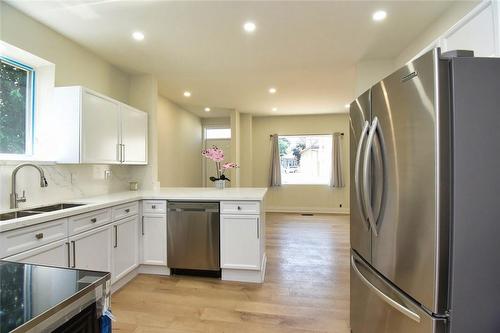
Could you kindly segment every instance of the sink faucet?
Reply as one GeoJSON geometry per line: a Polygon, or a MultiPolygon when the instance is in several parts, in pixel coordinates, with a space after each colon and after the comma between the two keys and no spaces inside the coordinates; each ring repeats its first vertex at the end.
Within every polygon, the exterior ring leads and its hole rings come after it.
{"type": "Polygon", "coordinates": [[[17,174],[20,169],[24,167],[29,166],[33,167],[39,171],[40,175],[40,187],[44,188],[48,186],[48,183],[44,174],[43,169],[36,165],[31,163],[24,163],[15,167],[12,172],[11,179],[11,185],[12,187],[10,197],[10,209],[18,208],[18,202],[26,202],[25,192],[24,190],[21,198],[16,192],[16,180],[17,174]]]}

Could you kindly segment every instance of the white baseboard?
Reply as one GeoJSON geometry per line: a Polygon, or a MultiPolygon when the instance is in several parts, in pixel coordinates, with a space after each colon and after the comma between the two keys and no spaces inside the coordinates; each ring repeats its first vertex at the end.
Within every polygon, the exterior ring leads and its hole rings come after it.
{"type": "Polygon", "coordinates": [[[261,266],[260,270],[238,269],[222,269],[222,273],[221,280],[226,281],[231,281],[251,283],[262,283],[264,282],[266,266],[267,262],[267,257],[264,253],[264,255],[261,262],[261,266]]]}
{"type": "Polygon", "coordinates": [[[161,275],[165,275],[167,276],[171,274],[170,270],[169,268],[165,266],[155,265],[144,265],[144,264],[139,266],[139,273],[142,274],[161,275]]]}
{"type": "Polygon", "coordinates": [[[139,267],[138,267],[133,270],[117,281],[114,282],[111,287],[111,292],[112,294],[116,292],[127,284],[136,277],[139,273],[139,267]]]}
{"type": "Polygon", "coordinates": [[[349,208],[336,208],[314,207],[287,207],[269,206],[271,207],[266,207],[265,212],[292,213],[305,213],[312,214],[316,213],[321,214],[321,213],[326,214],[338,214],[349,215],[349,208]]]}

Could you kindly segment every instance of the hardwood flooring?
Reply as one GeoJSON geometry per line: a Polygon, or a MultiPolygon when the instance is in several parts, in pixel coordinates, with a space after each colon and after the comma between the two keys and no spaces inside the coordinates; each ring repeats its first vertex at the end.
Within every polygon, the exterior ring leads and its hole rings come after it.
{"type": "Polygon", "coordinates": [[[267,266],[265,282],[261,285],[220,281],[216,279],[185,277],[165,277],[140,275],[112,296],[112,309],[117,318],[112,332],[118,333],[219,332],[255,333],[264,332],[321,332],[348,333],[349,307],[349,217],[337,215],[302,216],[297,214],[275,214],[267,214],[267,266]]]}

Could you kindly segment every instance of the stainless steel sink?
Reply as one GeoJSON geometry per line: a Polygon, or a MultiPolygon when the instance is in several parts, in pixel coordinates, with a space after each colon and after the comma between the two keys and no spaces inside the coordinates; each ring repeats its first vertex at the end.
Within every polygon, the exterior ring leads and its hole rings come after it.
{"type": "Polygon", "coordinates": [[[23,217],[35,215],[44,213],[77,207],[85,205],[86,204],[66,203],[60,203],[56,204],[32,208],[11,212],[0,214],[0,221],[4,221],[23,217]]]}
{"type": "Polygon", "coordinates": [[[14,219],[23,217],[30,216],[42,213],[43,212],[35,211],[14,211],[16,212],[11,212],[0,214],[0,221],[4,221],[14,219]]]}
{"type": "Polygon", "coordinates": [[[67,203],[60,203],[58,204],[57,204],[30,209],[29,210],[29,211],[36,212],[49,212],[66,209],[82,206],[85,204],[67,203]]]}

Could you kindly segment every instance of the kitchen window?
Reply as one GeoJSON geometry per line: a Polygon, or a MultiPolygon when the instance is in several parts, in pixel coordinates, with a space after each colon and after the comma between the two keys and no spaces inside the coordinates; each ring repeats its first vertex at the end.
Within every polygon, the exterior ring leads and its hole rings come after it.
{"type": "Polygon", "coordinates": [[[331,176],[332,146],[332,135],[288,135],[286,136],[279,136],[278,140],[281,169],[281,178],[282,184],[319,185],[329,185],[331,176]]]}
{"type": "Polygon", "coordinates": [[[35,71],[30,67],[9,58],[0,57],[0,156],[6,157],[10,156],[31,155],[33,143],[33,132],[35,71]]]}

